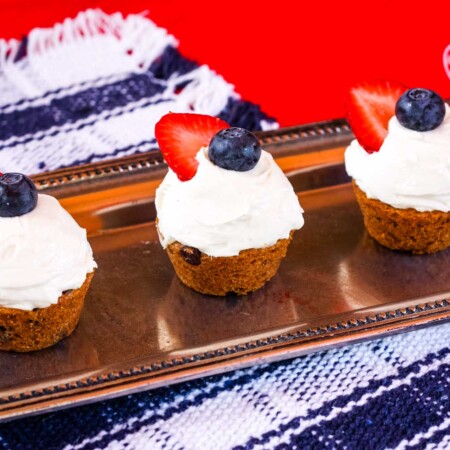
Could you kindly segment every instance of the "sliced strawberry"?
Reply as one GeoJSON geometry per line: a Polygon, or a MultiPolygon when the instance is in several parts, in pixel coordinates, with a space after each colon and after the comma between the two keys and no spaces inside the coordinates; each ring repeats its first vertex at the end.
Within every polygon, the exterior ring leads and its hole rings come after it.
{"type": "Polygon", "coordinates": [[[169,113],[161,118],[155,127],[155,135],[162,153],[168,165],[177,175],[181,181],[188,181],[196,174],[198,163],[195,157],[201,147],[208,146],[212,138],[218,131],[230,127],[226,122],[218,118],[206,115],[187,113],[169,113]]]}
{"type": "Polygon", "coordinates": [[[352,86],[348,93],[346,101],[346,111],[347,119],[357,140],[362,147],[369,153],[375,152],[379,150],[388,132],[388,123],[395,113],[395,106],[398,99],[408,89],[404,85],[393,81],[377,80],[359,83],[352,86]]]}

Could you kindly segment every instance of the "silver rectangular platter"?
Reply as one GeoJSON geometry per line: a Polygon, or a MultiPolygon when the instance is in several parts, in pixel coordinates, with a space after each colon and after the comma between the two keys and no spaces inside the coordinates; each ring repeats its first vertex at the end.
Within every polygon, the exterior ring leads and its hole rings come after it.
{"type": "Polygon", "coordinates": [[[271,152],[291,180],[305,210],[305,227],[297,232],[277,275],[262,289],[246,297],[216,298],[197,294],[180,283],[158,241],[155,229],[154,193],[166,170],[161,155],[155,152],[34,176],[40,191],[55,195],[82,226],[86,227],[99,267],[92,284],[80,322],[73,335],[51,348],[30,354],[0,352],[0,421],[105,399],[262,363],[279,360],[443,322],[450,318],[450,250],[427,256],[414,256],[384,249],[368,237],[343,165],[343,149],[353,136],[343,119],[261,133],[260,137],[266,149],[271,152]]]}

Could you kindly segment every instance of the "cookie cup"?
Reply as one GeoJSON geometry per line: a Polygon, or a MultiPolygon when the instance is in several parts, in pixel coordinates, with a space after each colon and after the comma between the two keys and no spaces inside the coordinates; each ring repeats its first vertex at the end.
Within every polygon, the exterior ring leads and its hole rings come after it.
{"type": "Polygon", "coordinates": [[[80,288],[68,291],[62,294],[57,303],[46,308],[38,308],[30,311],[10,308],[0,307],[0,350],[7,351],[26,352],[38,350],[50,347],[71,334],[78,323],[84,304],[84,300],[94,273],[88,274],[84,283],[80,288]]]}
{"type": "Polygon", "coordinates": [[[420,212],[412,208],[404,209],[399,209],[374,199],[369,199],[353,180],[353,188],[364,218],[364,223],[369,235],[385,247],[395,250],[409,251],[415,254],[425,254],[434,253],[450,247],[450,212],[432,211],[420,212]]]}
{"type": "Polygon", "coordinates": [[[203,294],[218,296],[235,295],[245,295],[260,288],[276,274],[282,260],[285,256],[293,234],[292,230],[288,239],[279,239],[273,246],[263,248],[242,250],[237,256],[219,257],[213,257],[205,254],[194,248],[186,246],[178,242],[174,242],[167,247],[167,253],[180,280],[187,286],[203,294]]]}

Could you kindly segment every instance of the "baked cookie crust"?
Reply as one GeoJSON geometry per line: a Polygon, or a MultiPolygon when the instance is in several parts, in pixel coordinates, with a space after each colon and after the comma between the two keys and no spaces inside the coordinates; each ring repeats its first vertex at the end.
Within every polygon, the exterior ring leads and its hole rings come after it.
{"type": "Polygon", "coordinates": [[[87,275],[85,282],[80,288],[65,292],[59,299],[58,303],[45,308],[40,308],[30,311],[10,308],[0,307],[0,350],[22,352],[34,351],[50,347],[71,334],[78,323],[81,312],[84,305],[84,300],[94,273],[92,273],[87,275]]]}
{"type": "Polygon", "coordinates": [[[363,214],[365,226],[369,234],[382,245],[391,249],[409,251],[415,254],[425,254],[434,253],[445,249],[450,246],[450,212],[446,213],[440,211],[420,212],[414,209],[401,209],[395,208],[378,200],[368,198],[353,180],[353,188],[359,205],[363,214]]]}
{"type": "Polygon", "coordinates": [[[186,246],[178,242],[173,243],[166,248],[168,255],[180,280],[187,286],[203,294],[219,296],[234,295],[245,295],[260,288],[276,274],[282,260],[285,256],[293,234],[293,230],[288,238],[278,240],[274,245],[264,248],[243,250],[237,256],[223,257],[211,257],[194,248],[186,246]]]}

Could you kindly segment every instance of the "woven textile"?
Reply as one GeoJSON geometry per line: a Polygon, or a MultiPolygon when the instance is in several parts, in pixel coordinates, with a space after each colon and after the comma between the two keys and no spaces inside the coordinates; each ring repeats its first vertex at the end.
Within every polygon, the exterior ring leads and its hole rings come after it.
{"type": "Polygon", "coordinates": [[[30,174],[148,151],[155,149],[154,124],[166,112],[194,112],[218,116],[235,126],[258,130],[277,127],[277,122],[263,114],[258,106],[241,100],[234,87],[206,66],[201,66],[181,56],[176,49],[177,40],[150,20],[140,15],[131,15],[125,18],[121,14],[107,15],[97,10],[89,10],[50,29],[35,29],[22,41],[0,41],[0,166],[3,170],[24,172],[30,174]]]}
{"type": "Polygon", "coordinates": [[[122,449],[218,450],[225,449],[423,449],[449,449],[450,443],[450,323],[436,327],[380,340],[307,356],[290,361],[261,366],[96,404],[22,420],[0,426],[0,448],[5,450],[26,449],[63,449],[67,450],[122,449]]]}
{"type": "MultiPolygon", "coordinates": [[[[288,449],[449,449],[450,444],[450,324],[272,364],[260,366],[98,403],[0,424],[0,450],[169,449],[173,450],[288,449]]],[[[35,30],[23,41],[0,42],[0,168],[34,173],[154,149],[153,124],[166,111],[194,111],[220,116],[234,125],[255,129],[277,127],[276,122],[251,103],[242,101],[231,85],[209,69],[187,60],[177,52],[175,39],[143,16],[108,16],[98,11],[88,11],[49,30],[35,30]]]]}

